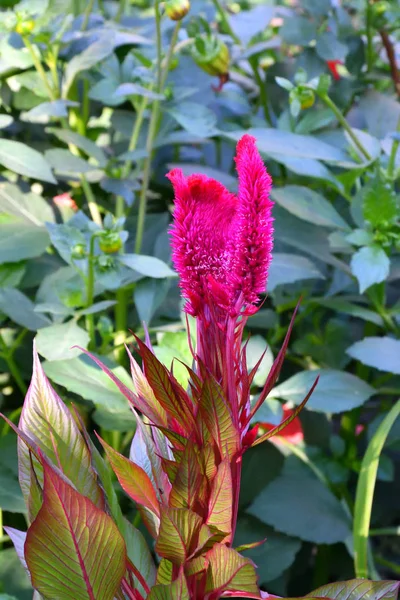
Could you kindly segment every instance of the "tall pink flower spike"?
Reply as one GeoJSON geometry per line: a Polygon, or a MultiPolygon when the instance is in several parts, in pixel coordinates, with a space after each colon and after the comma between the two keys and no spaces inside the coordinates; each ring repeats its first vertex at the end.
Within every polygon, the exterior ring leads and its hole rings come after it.
{"type": "Polygon", "coordinates": [[[239,191],[237,196],[231,193],[220,183],[206,176],[197,174],[186,178],[180,169],[174,169],[167,176],[173,184],[175,195],[174,224],[171,231],[174,264],[179,275],[182,294],[188,301],[185,308],[188,313],[198,316],[207,309],[221,309],[237,315],[245,309],[251,314],[255,309],[254,304],[265,290],[273,243],[272,209],[273,203],[270,198],[272,181],[257,150],[254,137],[245,134],[237,144],[236,162],[239,179],[239,191]]]}

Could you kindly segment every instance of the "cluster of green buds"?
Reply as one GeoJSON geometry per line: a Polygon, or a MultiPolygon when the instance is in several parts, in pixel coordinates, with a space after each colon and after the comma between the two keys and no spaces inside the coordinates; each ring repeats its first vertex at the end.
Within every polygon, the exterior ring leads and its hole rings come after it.
{"type": "Polygon", "coordinates": [[[289,92],[290,113],[295,117],[297,117],[301,111],[309,108],[314,105],[316,95],[323,96],[327,94],[332,80],[330,76],[325,74],[318,77],[310,81],[307,80],[307,73],[301,68],[294,77],[294,83],[293,83],[287,79],[280,77],[275,78],[278,85],[289,92]]]}
{"type": "Polygon", "coordinates": [[[395,15],[395,10],[399,11],[399,8],[397,0],[391,2],[387,0],[379,0],[369,4],[368,10],[370,11],[371,17],[372,25],[375,29],[380,30],[384,28],[389,21],[392,25],[395,18],[400,16],[399,14],[395,15]]]}
{"type": "Polygon", "coordinates": [[[185,17],[188,13],[190,9],[190,0],[167,0],[164,5],[165,14],[173,21],[179,21],[185,17]]]}
{"type": "Polygon", "coordinates": [[[106,255],[118,253],[122,248],[128,236],[127,232],[122,230],[125,220],[124,218],[114,219],[112,215],[109,212],[104,219],[104,229],[97,234],[100,251],[106,255]]]}
{"type": "Polygon", "coordinates": [[[230,59],[230,54],[227,45],[215,34],[211,30],[208,23],[201,18],[196,21],[193,21],[188,29],[189,34],[193,37],[193,43],[191,47],[191,55],[196,64],[207,73],[213,76],[217,76],[226,80],[228,75],[230,59]],[[204,31],[202,33],[200,25],[203,26],[204,31]]]}

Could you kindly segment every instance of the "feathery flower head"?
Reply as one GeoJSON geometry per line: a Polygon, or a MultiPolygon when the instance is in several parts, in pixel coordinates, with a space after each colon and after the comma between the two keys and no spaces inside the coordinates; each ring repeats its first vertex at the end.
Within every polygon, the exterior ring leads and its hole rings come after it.
{"type": "Polygon", "coordinates": [[[167,176],[173,184],[175,195],[174,223],[171,232],[174,265],[180,277],[180,284],[183,296],[188,300],[186,311],[196,316],[207,306],[217,306],[225,310],[236,311],[244,308],[251,313],[255,309],[254,304],[265,290],[273,243],[272,210],[273,203],[269,197],[272,181],[257,150],[254,137],[245,134],[237,144],[236,163],[239,179],[239,190],[237,196],[231,193],[219,182],[200,174],[185,177],[180,169],[174,169],[167,176]]]}

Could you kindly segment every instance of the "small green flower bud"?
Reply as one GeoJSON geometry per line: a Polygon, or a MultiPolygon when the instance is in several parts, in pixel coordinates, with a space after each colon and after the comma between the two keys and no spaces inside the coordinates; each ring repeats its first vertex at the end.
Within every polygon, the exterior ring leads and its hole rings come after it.
{"type": "Polygon", "coordinates": [[[87,253],[85,244],[77,244],[72,248],[71,255],[72,259],[75,260],[81,260],[85,258],[87,253]]]}
{"type": "Polygon", "coordinates": [[[168,17],[174,21],[178,21],[185,17],[188,13],[190,9],[190,4],[189,0],[167,0],[165,3],[165,12],[168,17]]]}
{"type": "Polygon", "coordinates": [[[106,254],[112,254],[118,252],[122,247],[122,241],[120,236],[118,232],[114,232],[110,231],[111,232],[104,232],[99,238],[99,244],[100,250],[106,254]]]}
{"type": "Polygon", "coordinates": [[[197,36],[191,50],[192,56],[197,65],[210,75],[215,76],[224,76],[228,74],[230,58],[229,50],[226,44],[217,37],[212,35],[202,34],[203,35],[197,36]]]}

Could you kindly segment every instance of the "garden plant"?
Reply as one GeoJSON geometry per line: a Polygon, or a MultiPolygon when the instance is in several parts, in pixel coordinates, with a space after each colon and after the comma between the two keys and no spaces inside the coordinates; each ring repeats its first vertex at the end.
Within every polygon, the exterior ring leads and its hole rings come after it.
{"type": "Polygon", "coordinates": [[[0,600],[113,600],[299,597],[396,600],[399,586],[400,356],[400,197],[400,8],[396,0],[238,0],[21,0],[6,0],[0,11],[0,412],[0,600]]]}

